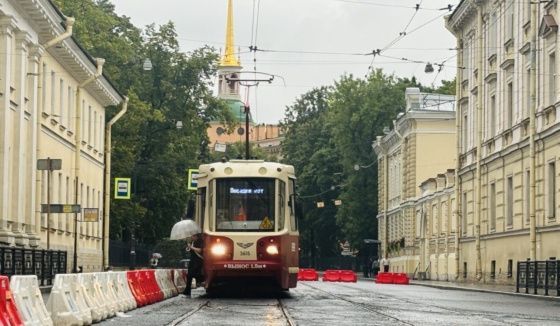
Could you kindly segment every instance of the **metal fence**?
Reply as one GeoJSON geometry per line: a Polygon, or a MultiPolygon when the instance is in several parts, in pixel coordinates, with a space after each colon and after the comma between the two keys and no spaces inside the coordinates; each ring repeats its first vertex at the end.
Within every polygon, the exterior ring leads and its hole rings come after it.
{"type": "Polygon", "coordinates": [[[118,240],[110,240],[109,249],[109,264],[113,267],[126,267],[128,268],[145,267],[149,266],[149,262],[151,251],[152,250],[141,244],[120,241],[118,240]]]}
{"type": "Polygon", "coordinates": [[[66,273],[67,269],[67,251],[60,251],[36,249],[30,249],[6,247],[0,247],[0,274],[8,276],[17,275],[37,275],[39,282],[41,286],[51,285],[55,275],[59,273],[66,273]]]}
{"type": "Polygon", "coordinates": [[[314,268],[319,270],[336,269],[345,269],[357,271],[361,268],[356,258],[351,256],[337,256],[335,257],[319,257],[314,259],[305,257],[300,257],[300,267],[305,268],[314,268]]]}
{"type": "Polygon", "coordinates": [[[556,292],[556,296],[560,296],[560,282],[557,281],[560,277],[560,260],[548,260],[546,261],[519,261],[517,264],[516,292],[520,292],[520,289],[525,289],[525,293],[529,293],[529,290],[532,289],[534,294],[539,294],[539,290],[544,290],[544,295],[548,295],[551,290],[556,292]]]}

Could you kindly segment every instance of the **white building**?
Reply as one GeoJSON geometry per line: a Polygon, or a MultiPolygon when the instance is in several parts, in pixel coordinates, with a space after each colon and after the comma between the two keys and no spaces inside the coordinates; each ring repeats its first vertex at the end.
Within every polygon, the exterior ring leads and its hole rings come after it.
{"type": "MultiPolygon", "coordinates": [[[[74,231],[74,214],[51,214],[51,221],[47,222],[46,214],[40,214],[41,205],[47,202],[47,171],[36,171],[37,159],[53,158],[62,160],[62,169],[52,172],[50,195],[51,203],[64,204],[79,203],[81,207],[98,208],[102,217],[103,198],[105,107],[117,105],[124,99],[103,75],[97,76],[102,65],[91,57],[70,37],[64,39],[65,31],[72,23],[72,19],[68,19],[48,0],[5,0],[0,3],[0,241],[1,245],[47,248],[47,224],[52,228],[49,233],[50,249],[68,251],[68,267],[72,266],[74,231]]],[[[79,265],[83,265],[85,270],[99,270],[101,266],[103,224],[99,222],[79,223],[78,230],[79,265]]]]}

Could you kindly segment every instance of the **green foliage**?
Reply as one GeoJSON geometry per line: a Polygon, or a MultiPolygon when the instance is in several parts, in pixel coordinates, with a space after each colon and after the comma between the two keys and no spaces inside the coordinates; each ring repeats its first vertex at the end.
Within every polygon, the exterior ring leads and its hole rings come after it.
{"type": "Polygon", "coordinates": [[[184,241],[177,241],[173,240],[163,239],[156,244],[153,250],[154,253],[160,253],[163,257],[159,259],[158,266],[163,267],[183,267],[180,261],[186,258],[185,249],[186,245],[184,241]]]}
{"type": "MultiPolygon", "coordinates": [[[[74,16],[76,20],[74,36],[92,56],[106,58],[104,72],[120,92],[130,97],[127,113],[112,128],[112,177],[132,177],[132,200],[111,201],[111,238],[129,240],[132,233],[139,242],[153,244],[168,235],[173,224],[182,217],[189,198],[192,194],[187,189],[187,169],[192,168],[209,159],[206,130],[211,117],[217,117],[230,125],[233,120],[225,103],[212,95],[211,87],[216,74],[218,54],[212,48],[204,47],[187,54],[180,51],[174,24],[170,22],[160,26],[150,25],[142,30],[134,26],[128,17],[116,15],[110,0],[54,0],[67,16],[74,16]],[[143,71],[144,59],[150,59],[153,67],[151,71],[143,71]],[[175,121],[183,121],[183,129],[175,129],[175,121]]],[[[109,120],[120,108],[108,108],[106,116],[109,120]]]]}
{"type": "Polygon", "coordinates": [[[284,162],[294,165],[298,178],[298,193],[303,212],[300,218],[301,245],[304,257],[323,257],[339,253],[336,243],[348,240],[354,249],[364,249],[364,239],[377,238],[377,168],[376,159],[371,146],[377,135],[383,135],[383,127],[390,126],[398,113],[405,108],[404,92],[406,87],[423,87],[414,79],[398,78],[392,75],[386,75],[380,70],[375,70],[365,79],[356,78],[350,75],[344,76],[331,87],[317,88],[301,96],[292,106],[288,107],[283,124],[287,137],[283,143],[284,162]],[[334,199],[341,199],[342,205],[334,206],[334,199]],[[325,208],[318,208],[316,203],[320,201],[325,203],[325,208]],[[355,171],[355,164],[368,167],[355,171]]]}

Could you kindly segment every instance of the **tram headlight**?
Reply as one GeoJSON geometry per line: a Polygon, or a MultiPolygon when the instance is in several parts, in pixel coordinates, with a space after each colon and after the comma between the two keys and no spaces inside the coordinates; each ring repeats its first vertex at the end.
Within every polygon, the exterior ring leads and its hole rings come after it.
{"type": "Polygon", "coordinates": [[[278,247],[276,245],[272,244],[267,246],[266,251],[269,255],[277,255],[279,254],[278,247]]]}
{"type": "Polygon", "coordinates": [[[225,245],[220,243],[217,243],[212,246],[210,252],[211,250],[212,255],[217,256],[223,256],[225,255],[227,250],[225,245]]]}

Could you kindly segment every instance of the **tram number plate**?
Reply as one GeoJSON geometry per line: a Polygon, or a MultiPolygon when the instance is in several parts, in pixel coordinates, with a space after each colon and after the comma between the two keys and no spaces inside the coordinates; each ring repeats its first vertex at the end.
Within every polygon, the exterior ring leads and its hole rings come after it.
{"type": "Polygon", "coordinates": [[[224,268],[229,269],[263,269],[267,267],[266,264],[251,263],[247,263],[243,264],[244,263],[237,264],[233,263],[235,264],[224,264],[224,268]]]}
{"type": "Polygon", "coordinates": [[[249,251],[240,251],[240,256],[251,256],[251,252],[249,251]]]}

